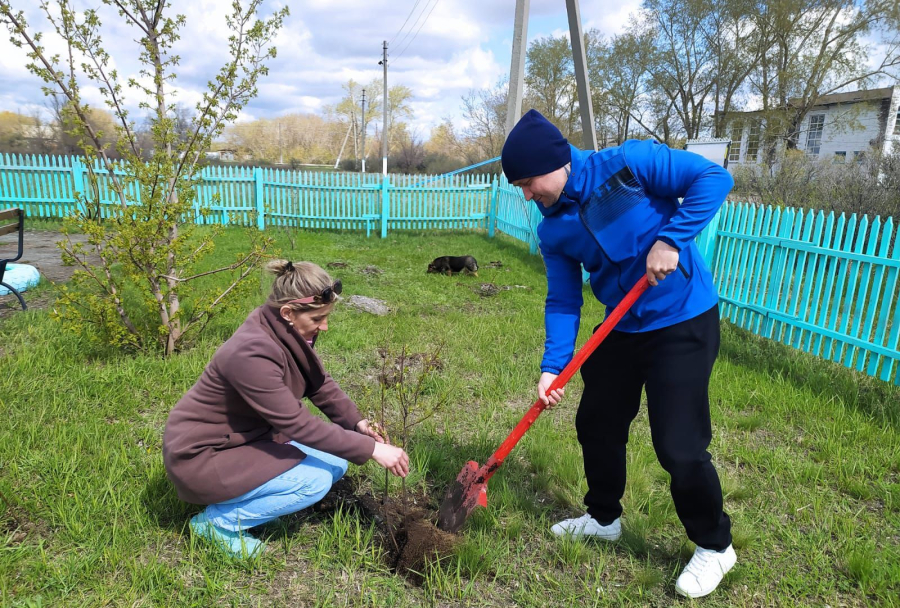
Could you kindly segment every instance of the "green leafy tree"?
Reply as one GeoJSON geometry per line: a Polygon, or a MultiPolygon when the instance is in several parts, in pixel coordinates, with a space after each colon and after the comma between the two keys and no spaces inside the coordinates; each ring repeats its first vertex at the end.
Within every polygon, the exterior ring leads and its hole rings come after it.
{"type": "Polygon", "coordinates": [[[900,21],[900,4],[895,0],[775,0],[759,4],[755,19],[755,27],[764,49],[751,75],[751,92],[760,97],[766,132],[766,160],[773,164],[780,141],[790,150],[798,147],[805,119],[823,96],[850,88],[865,88],[881,77],[895,76],[900,63],[900,40],[896,37],[900,21]]]}
{"type": "Polygon", "coordinates": [[[580,133],[576,86],[571,46],[568,39],[562,35],[558,37],[545,37],[534,41],[530,44],[526,53],[526,69],[525,78],[526,92],[525,99],[526,105],[538,110],[562,131],[563,135],[571,140],[580,133]]]}
{"type": "Polygon", "coordinates": [[[458,134],[455,127],[449,118],[445,118],[440,124],[432,128],[429,138],[424,144],[426,156],[425,161],[425,173],[434,174],[443,174],[454,170],[466,165],[472,164],[483,158],[466,139],[458,134]]]}
{"type": "MultiPolygon", "coordinates": [[[[373,124],[378,125],[383,122],[383,85],[381,79],[376,79],[364,86],[351,79],[343,87],[346,93],[342,100],[336,104],[326,108],[326,114],[331,120],[343,123],[344,134],[348,133],[353,139],[353,149],[357,157],[362,156],[361,137],[363,126],[367,129],[366,148],[367,159],[372,160],[381,156],[381,135],[384,126],[376,127],[378,135],[373,134],[369,126],[373,124]],[[366,101],[365,122],[362,117],[361,100],[363,88],[366,92],[366,101]]],[[[414,117],[409,103],[412,98],[412,91],[404,85],[396,85],[388,88],[388,117],[389,137],[388,146],[390,155],[399,152],[400,147],[408,145],[409,139],[404,135],[405,121],[414,117]],[[393,131],[396,124],[398,136],[393,131]]]]}
{"type": "MultiPolygon", "coordinates": [[[[83,139],[83,135],[80,120],[72,104],[68,102],[63,104],[60,110],[59,139],[59,146],[62,153],[73,155],[84,155],[88,152],[79,144],[83,139]]],[[[101,144],[110,156],[118,158],[118,154],[115,145],[117,139],[116,120],[111,113],[101,108],[84,106],[83,111],[84,115],[92,130],[97,136],[101,144]]]]}
{"type": "Polygon", "coordinates": [[[228,45],[230,59],[209,82],[194,116],[184,118],[192,124],[187,137],[179,131],[171,90],[179,57],[171,52],[185,21],[184,15],[167,16],[171,5],[164,0],[103,0],[136,34],[140,50],[141,76],[123,80],[102,43],[100,13],[95,8],[77,12],[70,0],[42,0],[41,5],[52,33],[64,41],[64,55],[49,54],[42,33],[35,33],[8,0],[0,0],[0,19],[9,30],[13,44],[28,50],[28,69],[46,83],[45,92],[64,97],[89,169],[89,182],[102,182],[114,197],[110,205],[100,200],[100,188],[86,188],[78,211],[67,220],[64,232],[76,230],[87,233],[88,247],[66,240],[60,244],[65,260],[79,266],[70,286],[63,288],[54,313],[66,328],[111,344],[143,350],[160,350],[167,355],[175,352],[191,332],[199,331],[247,285],[246,280],[263,256],[268,240],[250,230],[251,246],[226,267],[209,269],[203,262],[214,247],[215,230],[198,232],[193,221],[196,211],[193,204],[202,153],[257,93],[257,80],[267,73],[266,61],[276,56],[272,41],[288,12],[284,8],[265,20],[256,17],[261,0],[234,1],[226,21],[232,33],[228,45]],[[116,120],[116,150],[122,160],[115,161],[110,154],[111,145],[92,124],[89,109],[81,94],[83,84],[97,86],[116,120]],[[144,163],[134,124],[125,105],[126,91],[137,94],[141,108],[151,112],[150,137],[154,148],[144,163]],[[219,288],[198,279],[220,273],[230,273],[229,285],[219,288]],[[98,265],[87,262],[89,249],[100,259],[98,265]],[[101,207],[108,219],[96,221],[101,207]]]}
{"type": "Polygon", "coordinates": [[[398,134],[404,132],[398,128],[406,123],[404,122],[413,118],[413,112],[409,103],[413,96],[411,89],[403,85],[397,85],[388,88],[388,130],[389,136],[388,145],[391,152],[396,151],[396,145],[400,140],[394,137],[395,127],[398,134]]]}
{"type": "Polygon", "coordinates": [[[741,100],[741,92],[745,90],[750,76],[766,49],[766,42],[754,24],[754,19],[757,12],[757,0],[711,0],[708,19],[704,21],[705,26],[703,30],[707,46],[712,50],[715,64],[713,75],[713,135],[718,138],[727,136],[726,118],[729,112],[736,110],[741,100]]]}
{"type": "Polygon", "coordinates": [[[13,112],[3,110],[0,114],[0,152],[12,152],[17,153],[26,152],[28,147],[28,131],[37,127],[35,120],[31,117],[13,112]]]}
{"type": "MultiPolygon", "coordinates": [[[[353,155],[358,159],[366,154],[361,148],[363,143],[361,138],[363,127],[367,129],[374,119],[380,116],[382,101],[381,93],[382,87],[380,81],[374,81],[367,86],[362,85],[351,79],[342,86],[346,93],[340,102],[325,110],[331,121],[341,124],[341,135],[344,140],[348,137],[353,137],[353,155]],[[362,92],[365,88],[366,92],[366,102],[365,117],[362,116],[362,92]]],[[[366,141],[366,150],[371,152],[373,150],[371,138],[366,141]]]]}
{"type": "MultiPolygon", "coordinates": [[[[597,30],[589,30],[586,34],[586,50],[595,118],[595,125],[601,144],[619,144],[631,137],[641,134],[654,136],[661,141],[668,142],[668,118],[672,114],[657,112],[648,91],[651,67],[654,60],[653,34],[640,24],[633,22],[625,33],[605,41],[597,30]]],[[[668,102],[664,107],[672,107],[668,102]]]]}
{"type": "Polygon", "coordinates": [[[644,8],[653,25],[656,39],[655,61],[652,70],[653,85],[669,100],[686,138],[697,138],[704,127],[704,120],[708,115],[708,106],[714,86],[715,55],[704,33],[710,28],[709,3],[703,0],[645,0],[644,8]]]}

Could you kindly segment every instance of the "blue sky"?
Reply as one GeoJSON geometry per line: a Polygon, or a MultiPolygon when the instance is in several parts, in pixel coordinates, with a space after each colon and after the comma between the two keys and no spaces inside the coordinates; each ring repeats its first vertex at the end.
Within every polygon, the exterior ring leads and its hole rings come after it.
{"type": "MultiPolygon", "coordinates": [[[[424,137],[445,117],[461,122],[460,99],[469,89],[490,87],[509,72],[515,0],[326,0],[268,0],[263,4],[262,15],[287,4],[292,12],[277,40],[278,56],[270,65],[270,74],[260,84],[258,97],[238,120],[273,117],[294,112],[320,112],[324,106],[338,101],[343,93],[341,86],[351,78],[364,84],[381,75],[380,60],[382,41],[391,39],[389,85],[404,84],[413,91],[413,127],[424,137]],[[395,38],[408,15],[410,20],[395,38]]],[[[196,0],[172,3],[188,20],[175,51],[182,57],[175,89],[177,102],[194,105],[207,81],[226,60],[227,29],[225,19],[231,0],[196,0]]],[[[0,39],[0,109],[29,113],[42,110],[45,101],[39,80],[26,71],[24,51],[14,48],[3,35],[0,39]]],[[[120,24],[117,14],[105,7],[100,11],[104,26],[104,42],[122,75],[138,75],[136,31],[120,24]]],[[[595,27],[608,34],[621,32],[638,1],[580,0],[584,29],[595,27]]],[[[531,0],[528,40],[569,32],[564,0],[531,0]]],[[[49,29],[34,0],[11,0],[13,7],[24,10],[34,31],[49,29]]],[[[97,105],[102,101],[97,89],[85,87],[84,97],[97,105]]],[[[63,52],[63,46],[48,35],[44,43],[53,52],[63,52]]],[[[137,112],[138,95],[132,92],[126,99],[133,112],[137,112]]],[[[77,7],[95,6],[101,3],[75,1],[77,7]]]]}

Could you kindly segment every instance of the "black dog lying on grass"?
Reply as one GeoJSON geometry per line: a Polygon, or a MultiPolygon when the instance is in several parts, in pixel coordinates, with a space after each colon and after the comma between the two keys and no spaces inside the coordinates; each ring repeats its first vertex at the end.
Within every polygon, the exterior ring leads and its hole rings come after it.
{"type": "Polygon", "coordinates": [[[459,273],[465,271],[477,276],[478,265],[476,259],[471,256],[443,256],[435,259],[428,266],[427,272],[430,273],[447,273],[450,277],[455,272],[459,273]]]}

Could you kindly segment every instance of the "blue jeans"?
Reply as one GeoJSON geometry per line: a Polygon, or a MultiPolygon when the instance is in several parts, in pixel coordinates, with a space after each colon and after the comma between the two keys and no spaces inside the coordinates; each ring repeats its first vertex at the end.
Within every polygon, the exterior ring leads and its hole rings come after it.
{"type": "Polygon", "coordinates": [[[307,456],[300,464],[239,497],[207,506],[206,511],[207,518],[217,527],[234,532],[258,526],[284,515],[302,510],[321,500],[329,490],[347,471],[348,465],[347,460],[291,441],[292,445],[302,450],[307,456]]]}

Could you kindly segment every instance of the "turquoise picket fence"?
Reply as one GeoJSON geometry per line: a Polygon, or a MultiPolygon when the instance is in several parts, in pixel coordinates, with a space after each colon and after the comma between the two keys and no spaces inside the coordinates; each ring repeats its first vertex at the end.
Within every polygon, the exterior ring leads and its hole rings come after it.
{"type": "MultiPolygon", "coordinates": [[[[120,204],[110,176],[98,163],[93,166],[94,180],[89,179],[89,170],[80,158],[64,156],[20,155],[0,154],[0,204],[4,209],[14,205],[25,209],[27,217],[62,218],[71,214],[83,200],[79,195],[95,188],[97,195],[89,198],[98,202],[99,212],[102,217],[108,216],[108,206],[120,204]]],[[[129,204],[140,201],[140,190],[124,171],[115,170],[115,175],[124,185],[129,204]]]]}
{"type": "Polygon", "coordinates": [[[723,314],[736,324],[755,333],[890,382],[900,384],[900,292],[898,282],[900,267],[900,242],[894,238],[893,218],[887,219],[828,214],[818,211],[728,202],[718,214],[712,267],[723,308],[723,314]]]}
{"type": "Polygon", "coordinates": [[[537,227],[541,220],[542,216],[533,202],[526,201],[520,188],[511,185],[502,174],[499,178],[498,193],[496,205],[495,222],[496,228],[513,237],[528,244],[532,254],[537,253],[538,247],[537,227]]]}
{"type": "MultiPolygon", "coordinates": [[[[891,217],[885,219],[829,214],[820,211],[773,207],[728,201],[696,240],[699,250],[711,268],[720,296],[723,316],[744,329],[900,386],[900,246],[891,217]]],[[[525,204],[520,189],[508,185],[501,177],[497,228],[529,244],[533,253],[537,247],[536,227],[542,217],[534,204],[525,204]]]]}
{"type": "MultiPolygon", "coordinates": [[[[720,293],[723,315],[747,330],[893,383],[900,384],[900,246],[895,238],[893,220],[829,214],[816,211],[727,202],[696,242],[711,268],[720,293]]],[[[542,218],[534,204],[526,202],[520,189],[509,184],[503,176],[460,174],[439,176],[324,173],[253,167],[204,167],[194,200],[198,222],[298,228],[379,231],[384,238],[390,230],[484,229],[492,238],[498,230],[527,244],[533,254],[538,250],[537,226],[542,218]]],[[[0,208],[23,207],[28,217],[63,218],[75,211],[86,188],[97,187],[100,215],[111,205],[119,205],[107,174],[95,165],[93,181],[80,158],[56,156],[17,156],[4,154],[0,156],[0,208]]],[[[139,204],[140,193],[126,175],[117,173],[127,184],[129,200],[139,204]]]]}
{"type": "Polygon", "coordinates": [[[25,156],[2,154],[0,158],[0,204],[5,208],[17,206],[25,209],[28,216],[59,218],[67,216],[76,210],[76,193],[83,190],[83,182],[76,182],[84,175],[80,168],[80,160],[74,157],[62,156],[25,156]]]}
{"type": "MultiPolygon", "coordinates": [[[[374,227],[380,227],[382,238],[391,230],[488,228],[492,204],[496,202],[498,183],[492,176],[481,174],[438,176],[314,172],[254,167],[208,166],[201,170],[194,203],[197,222],[202,223],[256,225],[261,229],[271,226],[328,229],[365,229],[369,235],[374,227]]],[[[109,207],[120,204],[107,171],[97,162],[90,173],[80,158],[60,156],[23,156],[2,154],[0,158],[0,207],[18,206],[24,208],[27,217],[62,218],[71,214],[83,200],[94,201],[101,217],[109,216],[109,207]],[[82,196],[96,186],[96,196],[82,196]]],[[[140,191],[124,172],[113,171],[125,184],[129,204],[140,203],[140,191]]]]}

